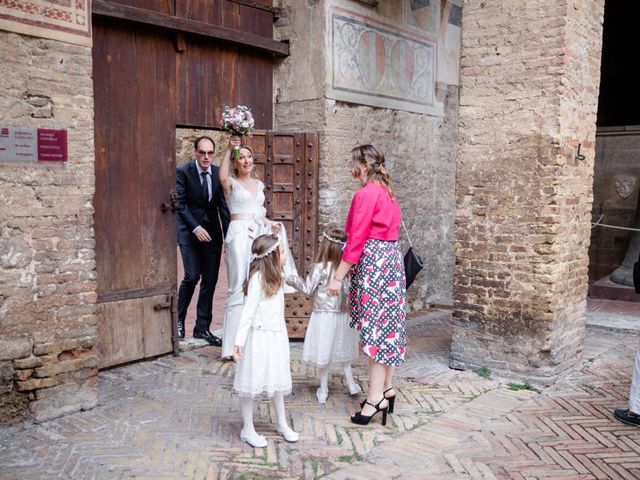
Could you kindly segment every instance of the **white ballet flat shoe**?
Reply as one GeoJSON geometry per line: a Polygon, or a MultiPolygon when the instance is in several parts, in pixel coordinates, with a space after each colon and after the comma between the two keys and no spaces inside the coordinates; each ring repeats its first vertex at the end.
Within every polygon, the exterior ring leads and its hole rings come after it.
{"type": "Polygon", "coordinates": [[[318,401],[318,403],[323,404],[325,404],[327,400],[328,396],[328,390],[323,390],[319,387],[316,392],[316,397],[318,401]]]}
{"type": "Polygon", "coordinates": [[[291,429],[289,426],[283,428],[279,427],[277,428],[277,432],[284,437],[286,441],[293,443],[297,442],[299,439],[299,434],[291,429]]]}
{"type": "Polygon", "coordinates": [[[355,383],[351,385],[348,385],[350,395],[357,395],[361,393],[363,391],[360,385],[356,383],[355,383]]]}
{"type": "Polygon", "coordinates": [[[258,448],[263,448],[267,446],[267,442],[264,436],[260,435],[255,432],[248,434],[243,430],[242,430],[239,437],[253,447],[258,448]]]}

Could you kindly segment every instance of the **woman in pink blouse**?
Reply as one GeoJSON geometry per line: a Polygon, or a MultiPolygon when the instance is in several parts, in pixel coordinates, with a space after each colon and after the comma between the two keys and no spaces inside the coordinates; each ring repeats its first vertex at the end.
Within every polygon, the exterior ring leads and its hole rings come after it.
{"type": "Polygon", "coordinates": [[[345,228],[348,237],[341,263],[336,270],[328,288],[328,294],[337,294],[346,275],[351,271],[351,280],[349,300],[351,326],[359,331],[362,351],[369,357],[369,391],[360,411],[351,416],[351,422],[366,425],[377,412],[382,411],[382,425],[386,424],[387,412],[393,413],[395,394],[392,384],[394,368],[404,362],[406,343],[405,325],[406,283],[403,260],[398,245],[398,240],[401,218],[400,208],[394,194],[389,173],[384,169],[385,157],[370,145],[364,145],[352,149],[352,176],[363,186],[355,194],[352,200],[345,228]]]}

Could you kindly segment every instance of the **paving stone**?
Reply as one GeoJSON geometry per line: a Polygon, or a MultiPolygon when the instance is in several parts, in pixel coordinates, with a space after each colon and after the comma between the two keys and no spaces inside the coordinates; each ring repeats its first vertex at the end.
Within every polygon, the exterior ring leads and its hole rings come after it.
{"type": "MultiPolygon", "coordinates": [[[[604,330],[588,330],[582,360],[555,385],[540,391],[510,391],[505,382],[447,368],[451,330],[448,312],[434,311],[413,320],[407,363],[396,370],[396,411],[385,428],[380,425],[380,414],[367,427],[350,424],[349,413],[357,409],[358,397],[349,396],[338,368],[332,371],[329,400],[322,406],[315,401],[316,371],[301,362],[302,343],[291,343],[294,392],[286,401],[288,417],[301,435],[299,443],[289,444],[276,432],[274,407],[267,398],[256,402],[255,421],[257,430],[265,435],[269,445],[264,449],[253,449],[239,439],[241,423],[238,398],[232,393],[234,362],[221,362],[218,348],[206,347],[101,372],[99,376],[100,403],[96,408],[35,425],[25,424],[0,431],[0,479],[111,479],[115,478],[290,479],[369,479],[552,478],[638,478],[640,467],[640,429],[617,422],[611,414],[613,408],[626,405],[637,338],[604,330]]],[[[366,360],[360,358],[353,368],[358,381],[367,388],[366,360]]]]}

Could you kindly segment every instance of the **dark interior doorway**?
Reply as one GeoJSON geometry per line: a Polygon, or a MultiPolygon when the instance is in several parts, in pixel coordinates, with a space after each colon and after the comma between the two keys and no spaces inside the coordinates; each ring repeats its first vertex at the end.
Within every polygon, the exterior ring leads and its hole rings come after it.
{"type": "Polygon", "coordinates": [[[597,226],[593,228],[589,253],[590,263],[589,269],[590,297],[623,300],[640,301],[640,297],[633,290],[630,272],[640,246],[640,235],[628,229],[640,227],[639,209],[640,171],[640,91],[637,87],[636,73],[640,67],[640,57],[635,54],[636,34],[635,22],[640,12],[640,5],[636,2],[620,2],[609,0],[605,5],[599,100],[597,119],[596,148],[594,171],[594,186],[593,221],[620,228],[597,226]]]}

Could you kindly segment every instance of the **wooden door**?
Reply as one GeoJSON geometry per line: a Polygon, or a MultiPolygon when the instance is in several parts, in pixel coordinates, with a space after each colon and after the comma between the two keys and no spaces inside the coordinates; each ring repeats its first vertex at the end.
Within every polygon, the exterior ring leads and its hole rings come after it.
{"type": "MultiPolygon", "coordinates": [[[[318,135],[314,133],[287,133],[267,132],[263,134],[256,134],[245,140],[253,148],[257,174],[265,182],[267,215],[270,219],[282,222],[285,226],[293,255],[300,275],[305,276],[315,257],[318,237],[317,219],[318,169],[319,164],[318,151],[318,135]]],[[[302,294],[287,294],[286,299],[286,319],[290,338],[304,338],[311,310],[311,302],[302,294]]]]}
{"type": "Polygon", "coordinates": [[[94,199],[98,304],[98,334],[99,368],[173,351],[172,309],[176,294],[176,236],[175,215],[171,209],[170,192],[175,186],[175,53],[169,33],[138,25],[93,18],[93,68],[95,101],[96,191],[94,199]]]}

